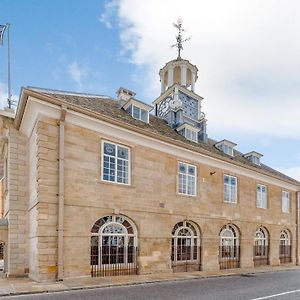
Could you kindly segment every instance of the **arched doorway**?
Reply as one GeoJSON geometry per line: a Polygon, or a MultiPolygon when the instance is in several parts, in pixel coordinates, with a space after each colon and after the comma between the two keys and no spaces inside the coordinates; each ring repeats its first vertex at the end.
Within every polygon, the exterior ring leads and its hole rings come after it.
{"type": "Polygon", "coordinates": [[[201,270],[200,232],[197,225],[190,221],[182,221],[175,225],[172,231],[171,259],[172,264],[172,268],[174,272],[178,272],[197,271],[201,270]]]}
{"type": "Polygon", "coordinates": [[[289,263],[292,261],[291,252],[291,235],[289,231],[287,230],[282,230],[280,234],[279,253],[280,262],[281,264],[285,263],[289,263]]]}
{"type": "Polygon", "coordinates": [[[96,221],[91,230],[91,274],[93,277],[98,276],[112,276],[137,274],[137,230],[133,222],[127,217],[119,215],[112,215],[103,217],[96,221]]]}
{"type": "Polygon", "coordinates": [[[219,235],[220,239],[219,256],[219,261],[220,269],[224,269],[239,268],[240,266],[240,250],[239,243],[240,245],[239,236],[239,231],[237,227],[235,225],[231,224],[227,224],[220,230],[220,234],[219,235]]]}
{"type": "Polygon", "coordinates": [[[268,232],[265,228],[261,227],[259,227],[256,231],[254,235],[254,249],[253,256],[254,266],[268,265],[269,261],[269,250],[268,246],[269,236],[268,232]]]}

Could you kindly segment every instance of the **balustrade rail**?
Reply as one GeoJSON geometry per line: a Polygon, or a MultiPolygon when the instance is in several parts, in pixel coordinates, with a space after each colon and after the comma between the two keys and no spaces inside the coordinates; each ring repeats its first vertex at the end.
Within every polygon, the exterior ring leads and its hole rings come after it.
{"type": "Polygon", "coordinates": [[[280,245],[279,248],[279,255],[280,263],[282,264],[286,263],[290,263],[292,260],[291,253],[291,249],[292,251],[291,245],[280,245]]]}
{"type": "Polygon", "coordinates": [[[238,246],[220,246],[219,249],[219,261],[220,269],[228,269],[239,268],[240,266],[240,247],[238,246]]]}
{"type": "Polygon", "coordinates": [[[183,246],[177,247],[176,252],[173,245],[172,248],[172,253],[171,257],[172,265],[173,272],[183,272],[200,271],[201,269],[201,247],[199,246],[183,246]],[[175,257],[174,255],[175,252],[175,257]]]}
{"type": "Polygon", "coordinates": [[[126,247],[114,246],[103,246],[99,248],[98,246],[91,246],[91,276],[94,277],[115,276],[124,275],[134,275],[138,273],[138,267],[137,263],[138,249],[137,247],[130,246],[126,247]]]}

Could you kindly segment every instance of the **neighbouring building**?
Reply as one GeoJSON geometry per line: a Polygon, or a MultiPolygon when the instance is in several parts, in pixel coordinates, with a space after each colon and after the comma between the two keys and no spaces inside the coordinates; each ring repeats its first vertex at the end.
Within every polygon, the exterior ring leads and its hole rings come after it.
{"type": "Polygon", "coordinates": [[[34,280],[52,280],[80,276],[99,276],[141,274],[147,273],[213,270],[299,263],[299,242],[298,207],[300,183],[262,163],[262,154],[254,151],[244,154],[235,149],[237,144],[227,140],[215,141],[207,134],[206,117],[202,110],[203,98],[194,92],[199,69],[180,57],[167,63],[160,71],[161,93],[151,106],[137,99],[135,93],[125,88],[118,89],[116,100],[110,97],[29,87],[22,89],[16,115],[3,110],[0,115],[1,151],[3,166],[0,230],[0,260],[4,258],[4,272],[9,276],[27,275],[34,280]]]}

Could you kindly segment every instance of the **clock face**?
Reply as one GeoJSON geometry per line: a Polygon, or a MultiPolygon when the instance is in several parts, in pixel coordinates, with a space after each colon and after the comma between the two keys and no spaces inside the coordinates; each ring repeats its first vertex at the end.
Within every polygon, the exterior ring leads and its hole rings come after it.
{"type": "Polygon", "coordinates": [[[169,97],[160,102],[160,105],[159,103],[157,113],[159,117],[166,117],[164,116],[168,113],[169,109],[170,101],[172,100],[171,97],[169,97]]]}

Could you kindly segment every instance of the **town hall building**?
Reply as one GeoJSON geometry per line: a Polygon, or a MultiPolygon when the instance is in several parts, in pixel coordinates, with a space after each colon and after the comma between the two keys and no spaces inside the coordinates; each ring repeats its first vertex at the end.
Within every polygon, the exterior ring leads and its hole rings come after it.
{"type": "Polygon", "coordinates": [[[140,100],[134,92],[122,87],[118,89],[116,99],[111,97],[29,87],[22,88],[16,114],[2,110],[0,117],[2,173],[0,208],[0,257],[3,261],[3,271],[9,276],[27,276],[38,281],[60,280],[78,276],[109,276],[169,272],[208,271],[289,264],[295,265],[299,263],[299,217],[298,210],[300,183],[264,164],[263,155],[250,148],[248,153],[238,152],[236,143],[225,139],[218,141],[211,138],[207,130],[207,120],[202,108],[203,98],[194,92],[199,73],[196,66],[179,56],[166,64],[159,72],[161,92],[151,105],[140,100]]]}

